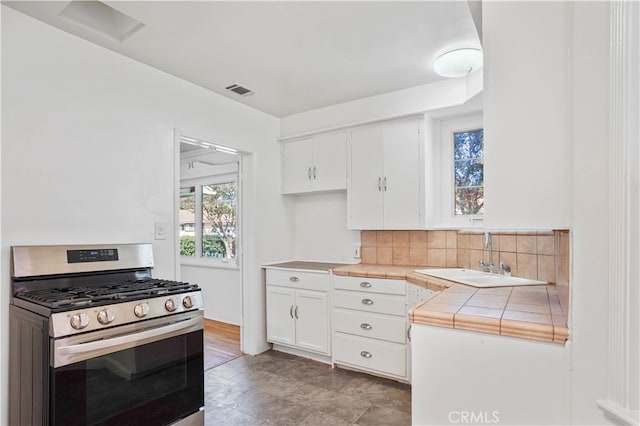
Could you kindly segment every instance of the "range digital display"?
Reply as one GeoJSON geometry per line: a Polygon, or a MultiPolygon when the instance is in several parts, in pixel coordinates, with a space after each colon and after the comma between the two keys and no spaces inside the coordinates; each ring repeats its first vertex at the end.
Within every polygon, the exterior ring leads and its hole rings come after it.
{"type": "Polygon", "coordinates": [[[67,250],[67,259],[68,263],[102,262],[103,261],[118,261],[118,249],[83,249],[81,250],[67,250]]]}

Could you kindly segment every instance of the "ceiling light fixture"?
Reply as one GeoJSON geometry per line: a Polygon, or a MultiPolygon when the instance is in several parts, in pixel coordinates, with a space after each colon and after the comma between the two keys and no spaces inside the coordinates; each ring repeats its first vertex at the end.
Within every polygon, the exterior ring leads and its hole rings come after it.
{"type": "Polygon", "coordinates": [[[465,76],[482,67],[483,61],[482,51],[480,49],[470,48],[462,48],[449,51],[439,56],[433,63],[434,70],[438,75],[449,78],[453,78],[465,76]]]}

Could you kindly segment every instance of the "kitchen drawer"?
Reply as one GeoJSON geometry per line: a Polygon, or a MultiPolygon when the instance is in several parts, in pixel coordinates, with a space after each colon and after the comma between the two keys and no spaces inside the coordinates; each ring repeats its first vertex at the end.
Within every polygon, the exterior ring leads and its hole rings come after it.
{"type": "Polygon", "coordinates": [[[401,295],[406,295],[406,280],[400,280],[355,277],[335,276],[334,279],[334,288],[336,289],[356,291],[364,291],[374,293],[379,293],[401,295]]]}
{"type": "Polygon", "coordinates": [[[360,310],[360,311],[380,313],[405,317],[406,313],[406,300],[405,296],[398,296],[382,294],[336,290],[334,293],[334,306],[339,308],[360,310]]]}
{"type": "Polygon", "coordinates": [[[326,273],[318,273],[282,270],[268,269],[266,271],[266,284],[292,288],[314,290],[326,292],[330,291],[330,276],[326,273]]]}
{"type": "Polygon", "coordinates": [[[407,328],[407,322],[405,318],[401,317],[372,313],[351,310],[337,309],[334,310],[334,330],[340,332],[389,341],[403,344],[406,342],[407,328]]]}
{"type": "Polygon", "coordinates": [[[406,353],[406,346],[402,344],[393,343],[335,332],[334,335],[334,361],[339,364],[342,363],[386,374],[405,378],[407,376],[406,353]]]}

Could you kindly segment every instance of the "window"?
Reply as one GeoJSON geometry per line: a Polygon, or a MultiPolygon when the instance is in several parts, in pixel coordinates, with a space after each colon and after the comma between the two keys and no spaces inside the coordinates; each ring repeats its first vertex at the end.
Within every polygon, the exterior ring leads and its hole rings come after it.
{"type": "Polygon", "coordinates": [[[205,185],[201,187],[202,193],[202,221],[203,225],[202,244],[201,252],[203,257],[212,257],[232,259],[235,258],[236,224],[236,210],[237,188],[236,181],[205,185]]]}
{"type": "Polygon", "coordinates": [[[202,178],[186,181],[189,185],[181,187],[180,192],[180,255],[195,258],[217,259],[226,263],[236,259],[237,205],[237,178],[227,176],[202,178]]]}
{"type": "Polygon", "coordinates": [[[453,147],[454,153],[453,158],[454,182],[454,215],[475,215],[484,213],[484,160],[483,129],[453,132],[453,147]]]}
{"type": "Polygon", "coordinates": [[[441,120],[434,128],[434,158],[438,160],[433,162],[434,180],[434,196],[440,200],[441,208],[434,211],[434,226],[441,228],[467,228],[482,227],[484,215],[484,133],[481,113],[457,118],[441,120]]]}
{"type": "Polygon", "coordinates": [[[179,213],[180,229],[180,254],[184,256],[195,256],[195,207],[196,203],[195,194],[196,187],[180,187],[180,209],[179,213]]]}

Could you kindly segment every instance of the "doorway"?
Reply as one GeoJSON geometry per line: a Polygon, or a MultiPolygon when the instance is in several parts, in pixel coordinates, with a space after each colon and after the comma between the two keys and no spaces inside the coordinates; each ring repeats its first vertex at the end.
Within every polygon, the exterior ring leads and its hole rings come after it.
{"type": "Polygon", "coordinates": [[[176,204],[174,222],[176,237],[175,257],[176,279],[197,284],[201,287],[204,301],[206,322],[213,322],[224,328],[224,324],[228,324],[230,329],[239,328],[241,352],[243,348],[244,319],[243,310],[243,274],[245,254],[243,212],[246,200],[243,173],[246,159],[250,154],[175,130],[176,165],[175,172],[176,204]]]}

